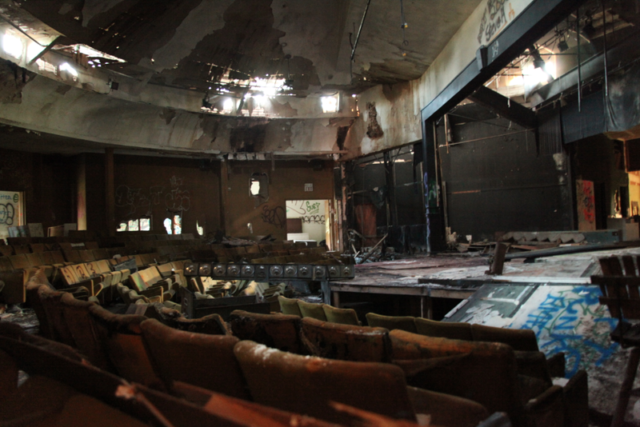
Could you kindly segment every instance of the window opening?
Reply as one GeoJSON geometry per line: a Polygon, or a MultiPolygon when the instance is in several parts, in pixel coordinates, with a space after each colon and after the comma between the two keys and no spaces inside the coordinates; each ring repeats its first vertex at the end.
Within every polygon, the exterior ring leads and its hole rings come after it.
{"type": "Polygon", "coordinates": [[[171,235],[173,234],[172,227],[172,222],[170,218],[166,218],[163,222],[163,224],[167,232],[167,234],[171,235]]]}
{"type": "Polygon", "coordinates": [[[139,231],[139,220],[137,219],[135,220],[129,220],[128,223],[128,231],[139,231]]]}

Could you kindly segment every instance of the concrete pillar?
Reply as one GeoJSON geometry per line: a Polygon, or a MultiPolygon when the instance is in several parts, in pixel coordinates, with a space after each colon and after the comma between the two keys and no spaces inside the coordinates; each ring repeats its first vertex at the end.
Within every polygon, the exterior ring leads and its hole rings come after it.
{"type": "Polygon", "coordinates": [[[227,213],[229,202],[228,192],[229,188],[228,177],[228,161],[221,161],[220,176],[220,227],[224,235],[226,235],[227,229],[226,223],[227,213]]]}
{"type": "Polygon", "coordinates": [[[105,202],[106,210],[106,223],[109,234],[111,236],[115,235],[116,228],[115,223],[115,194],[114,171],[114,148],[105,148],[105,188],[106,204],[105,202]]]}
{"type": "Polygon", "coordinates": [[[86,188],[87,188],[86,181],[86,158],[84,154],[78,155],[77,168],[76,191],[76,197],[77,201],[76,206],[77,230],[87,230],[87,219],[86,188]]]}

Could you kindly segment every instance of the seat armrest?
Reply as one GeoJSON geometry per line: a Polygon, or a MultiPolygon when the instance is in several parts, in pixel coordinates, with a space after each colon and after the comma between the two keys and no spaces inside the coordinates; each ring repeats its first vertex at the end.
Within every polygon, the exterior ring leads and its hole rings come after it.
{"type": "Polygon", "coordinates": [[[524,408],[524,414],[530,426],[541,427],[564,427],[564,397],[562,388],[558,386],[552,386],[543,393],[529,401],[524,408]]]}
{"type": "Polygon", "coordinates": [[[551,376],[549,372],[548,363],[546,357],[542,352],[524,351],[515,351],[517,366],[517,371],[519,375],[523,375],[544,381],[549,388],[552,385],[551,376]]]}
{"type": "Polygon", "coordinates": [[[484,406],[476,402],[466,399],[442,393],[433,392],[418,388],[408,386],[407,390],[414,409],[415,413],[429,415],[431,418],[431,423],[435,425],[467,427],[474,427],[484,420],[488,418],[490,414],[484,406]]]}
{"type": "Polygon", "coordinates": [[[565,409],[566,427],[583,427],[588,425],[588,388],[587,373],[583,370],[579,370],[569,381],[563,388],[565,405],[565,409]]]}
{"type": "Polygon", "coordinates": [[[405,374],[406,377],[411,377],[423,372],[433,369],[437,369],[454,364],[469,356],[467,354],[450,356],[417,359],[399,360],[392,360],[392,363],[401,368],[405,374]]]}
{"type": "Polygon", "coordinates": [[[563,351],[552,356],[547,359],[547,364],[549,371],[551,377],[565,377],[565,364],[566,366],[565,358],[565,354],[563,351]]]}

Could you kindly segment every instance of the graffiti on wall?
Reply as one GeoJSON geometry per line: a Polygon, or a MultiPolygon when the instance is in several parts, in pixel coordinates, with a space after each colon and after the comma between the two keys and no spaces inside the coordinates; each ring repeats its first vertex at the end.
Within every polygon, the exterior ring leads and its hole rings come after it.
{"type": "Polygon", "coordinates": [[[8,226],[12,226],[14,223],[15,213],[15,209],[13,203],[7,203],[5,204],[0,204],[0,224],[8,226]]]}
{"type": "Polygon", "coordinates": [[[170,189],[165,197],[165,203],[167,208],[171,211],[179,211],[181,212],[188,211],[190,207],[190,193],[188,190],[184,190],[183,185],[183,179],[173,176],[170,180],[170,189]]]}
{"type": "Polygon", "coordinates": [[[172,175],[170,182],[170,186],[168,189],[163,186],[152,186],[148,188],[136,188],[125,185],[122,185],[117,188],[115,194],[115,206],[121,208],[129,208],[124,215],[132,215],[136,213],[146,213],[151,207],[160,205],[164,199],[165,206],[168,210],[181,212],[188,211],[190,207],[190,191],[183,189],[183,179],[172,175]]]}
{"type": "Polygon", "coordinates": [[[506,26],[507,22],[515,18],[515,12],[512,7],[511,3],[506,0],[488,0],[480,24],[479,32],[477,38],[478,42],[482,45],[488,45],[492,39],[502,28],[506,26]],[[507,13],[507,6],[509,10],[507,13]]]}
{"type": "Polygon", "coordinates": [[[582,180],[576,180],[576,191],[578,215],[578,227],[580,231],[596,231],[596,220],[595,199],[594,184],[592,181],[582,180]]]}
{"type": "Polygon", "coordinates": [[[325,215],[308,215],[300,217],[302,223],[313,224],[324,224],[325,222],[325,215]]]}
{"type": "Polygon", "coordinates": [[[612,319],[606,307],[600,304],[598,299],[601,294],[600,289],[596,286],[576,286],[574,287],[553,287],[546,296],[538,304],[536,309],[529,311],[520,328],[533,330],[536,334],[540,350],[545,353],[548,357],[561,352],[565,352],[566,362],[566,373],[567,379],[575,374],[577,370],[584,369],[589,366],[600,366],[618,349],[618,344],[611,341],[609,335],[617,324],[617,319],[612,319]]]}
{"type": "Polygon", "coordinates": [[[263,205],[262,210],[260,216],[263,222],[280,228],[285,228],[286,224],[286,216],[285,209],[281,206],[271,207],[268,205],[263,205]]]}

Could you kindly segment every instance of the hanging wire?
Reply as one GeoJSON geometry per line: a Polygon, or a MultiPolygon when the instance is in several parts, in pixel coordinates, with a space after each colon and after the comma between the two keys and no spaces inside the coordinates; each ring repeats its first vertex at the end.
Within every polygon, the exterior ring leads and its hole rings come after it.
{"type": "Polygon", "coordinates": [[[407,22],[405,17],[403,0],[400,0],[401,14],[401,26],[403,38],[403,48],[402,57],[406,57],[407,53],[405,48],[409,43],[406,39],[406,33],[405,31],[408,26],[407,22]]]}

